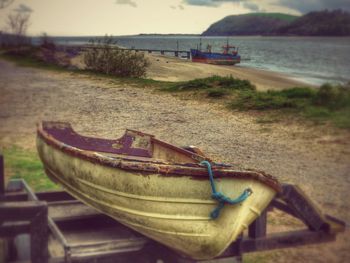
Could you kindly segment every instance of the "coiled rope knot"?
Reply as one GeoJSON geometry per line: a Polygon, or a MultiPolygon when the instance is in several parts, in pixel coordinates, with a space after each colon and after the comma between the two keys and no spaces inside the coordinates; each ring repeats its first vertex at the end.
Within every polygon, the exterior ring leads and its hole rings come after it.
{"type": "Polygon", "coordinates": [[[241,195],[234,199],[232,199],[226,196],[222,193],[216,191],[216,188],[213,176],[211,165],[208,161],[203,161],[199,164],[207,166],[210,181],[212,190],[212,198],[218,201],[219,203],[217,207],[209,214],[212,219],[216,219],[219,215],[221,210],[224,206],[225,204],[229,204],[231,205],[240,203],[247,199],[252,193],[252,190],[249,188],[245,189],[241,195]]]}

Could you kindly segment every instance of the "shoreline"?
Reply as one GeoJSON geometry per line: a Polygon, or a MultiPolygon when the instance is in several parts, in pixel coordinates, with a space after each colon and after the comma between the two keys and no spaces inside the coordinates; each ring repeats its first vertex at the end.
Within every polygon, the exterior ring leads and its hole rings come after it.
{"type": "MultiPolygon", "coordinates": [[[[283,73],[243,66],[226,66],[192,62],[191,60],[157,54],[152,54],[144,53],[146,58],[150,60],[150,65],[147,70],[145,78],[160,81],[178,82],[210,77],[216,75],[224,77],[226,76],[230,76],[244,80],[248,80],[256,86],[257,90],[263,91],[270,90],[281,90],[301,86],[318,87],[295,78],[293,76],[283,73]]],[[[79,55],[71,59],[71,64],[75,67],[81,69],[85,68],[82,55],[79,55]]]]}
{"type": "Polygon", "coordinates": [[[245,66],[223,66],[201,63],[196,63],[191,61],[169,56],[164,56],[156,54],[145,54],[148,59],[150,60],[151,64],[147,72],[146,78],[162,81],[186,81],[198,78],[206,78],[214,75],[223,76],[231,76],[236,78],[248,80],[257,87],[258,90],[277,90],[290,88],[298,86],[303,86],[318,87],[314,85],[296,78],[294,76],[287,74],[263,69],[259,69],[245,66]]]}

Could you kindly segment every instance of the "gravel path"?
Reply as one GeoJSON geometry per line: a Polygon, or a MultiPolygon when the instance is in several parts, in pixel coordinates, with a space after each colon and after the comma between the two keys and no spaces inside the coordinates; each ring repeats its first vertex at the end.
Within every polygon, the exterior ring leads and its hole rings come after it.
{"type": "MultiPolygon", "coordinates": [[[[350,222],[350,202],[348,196],[350,185],[350,133],[333,131],[319,127],[309,127],[293,123],[275,124],[260,124],[255,121],[256,117],[245,113],[229,112],[222,107],[197,101],[181,99],[173,95],[160,93],[146,87],[142,88],[101,79],[69,73],[60,73],[35,69],[17,67],[8,62],[0,60],[0,146],[7,146],[15,144],[28,149],[35,149],[35,123],[44,120],[58,120],[71,122],[74,128],[81,133],[111,138],[119,137],[126,128],[136,129],[155,135],[159,138],[178,145],[196,145],[215,160],[239,164],[245,167],[258,169],[274,175],[284,182],[297,183],[328,213],[350,222]]],[[[335,243],[288,250],[274,253],[288,256],[276,257],[275,262],[299,261],[304,262],[343,262],[350,259],[350,233],[348,229],[335,243]]]]}

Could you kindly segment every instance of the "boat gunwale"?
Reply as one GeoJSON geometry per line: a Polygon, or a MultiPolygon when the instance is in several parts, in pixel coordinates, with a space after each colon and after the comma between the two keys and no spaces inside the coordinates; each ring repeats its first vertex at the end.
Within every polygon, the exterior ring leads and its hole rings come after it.
{"type": "MultiPolygon", "coordinates": [[[[101,165],[133,172],[143,173],[148,175],[151,174],[159,174],[165,176],[170,176],[174,177],[183,176],[189,177],[196,180],[208,180],[208,172],[207,168],[195,163],[169,163],[157,161],[147,161],[127,159],[122,157],[111,157],[85,150],[80,149],[64,143],[58,140],[43,129],[42,123],[37,124],[37,135],[47,144],[61,151],[74,157],[80,158],[93,163],[101,165]]],[[[213,165],[212,169],[215,174],[215,178],[226,178],[251,179],[259,181],[270,187],[279,193],[282,192],[282,187],[275,177],[272,176],[261,171],[248,170],[242,171],[234,170],[230,170],[230,167],[222,167],[213,165]]],[[[177,148],[177,147],[164,142],[164,144],[177,148]]],[[[157,139],[158,142],[161,141],[157,139]]]]}

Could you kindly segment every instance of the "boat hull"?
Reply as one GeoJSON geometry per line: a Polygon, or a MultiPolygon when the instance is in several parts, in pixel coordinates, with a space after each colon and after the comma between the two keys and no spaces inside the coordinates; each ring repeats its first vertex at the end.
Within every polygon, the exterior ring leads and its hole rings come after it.
{"type": "Polygon", "coordinates": [[[195,62],[206,63],[210,64],[223,65],[234,65],[240,63],[241,59],[239,55],[227,54],[215,53],[203,52],[195,49],[191,49],[191,53],[192,61],[195,62]]]}
{"type": "Polygon", "coordinates": [[[241,204],[225,206],[217,219],[213,220],[208,214],[217,206],[217,202],[211,199],[211,187],[208,179],[198,178],[191,176],[177,176],[129,171],[99,164],[70,154],[50,145],[38,135],[37,142],[37,148],[47,174],[51,179],[64,187],[66,191],[87,204],[112,217],[123,224],[189,257],[196,259],[209,259],[220,255],[260,214],[264,210],[277,192],[265,184],[254,179],[221,178],[216,181],[217,189],[233,199],[249,187],[254,193],[241,204]]]}
{"type": "Polygon", "coordinates": [[[195,259],[210,259],[219,255],[251,224],[267,206],[276,193],[274,189],[256,180],[250,179],[239,179],[221,178],[216,181],[217,189],[221,191],[232,198],[236,197],[248,187],[252,189],[253,193],[247,200],[238,205],[226,205],[217,219],[213,220],[208,214],[217,206],[217,202],[211,199],[211,190],[209,180],[197,179],[190,176],[174,176],[151,173],[146,175],[144,173],[128,171],[99,164],[69,154],[54,147],[38,136],[37,145],[39,155],[44,164],[47,175],[54,181],[61,185],[73,196],[87,204],[112,217],[123,224],[185,255],[195,259]]]}

